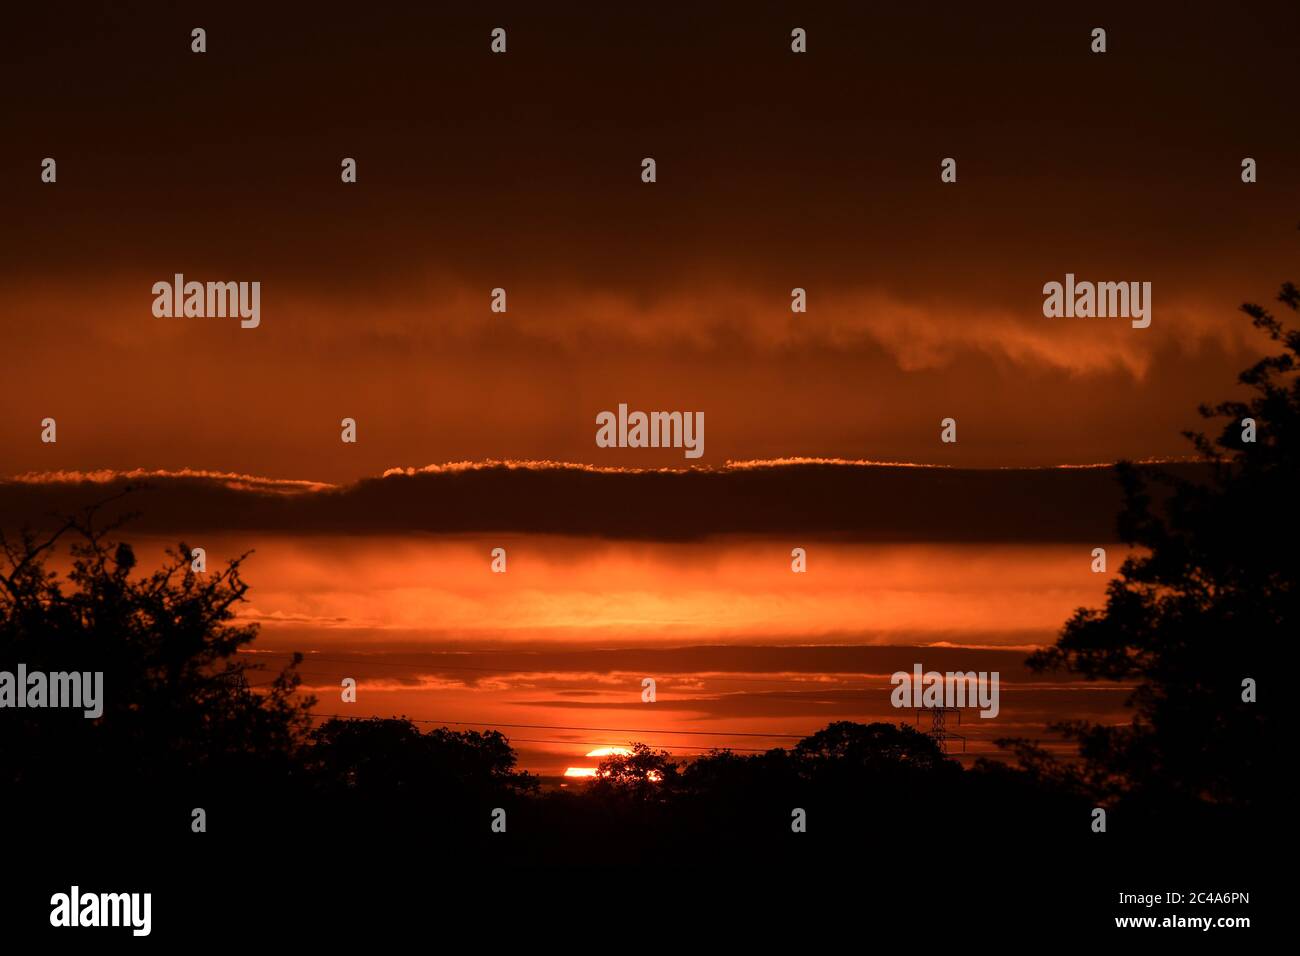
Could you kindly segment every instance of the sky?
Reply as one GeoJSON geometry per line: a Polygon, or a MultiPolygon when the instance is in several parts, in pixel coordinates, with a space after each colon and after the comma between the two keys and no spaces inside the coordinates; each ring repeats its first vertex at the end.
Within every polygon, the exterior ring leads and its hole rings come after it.
{"type": "Polygon", "coordinates": [[[1103,4],[1076,9],[1007,4],[996,12],[924,3],[896,13],[858,5],[745,4],[646,16],[629,9],[446,6],[301,16],[238,3],[156,12],[134,3],[68,20],[60,8],[17,12],[4,68],[7,146],[0,158],[0,274],[7,387],[0,431],[7,474],[58,468],[189,468],[340,482],[397,468],[485,458],[683,467],[681,453],[596,448],[594,415],[617,406],[706,412],[705,463],[803,456],[1005,467],[1183,454],[1196,403],[1222,397],[1259,344],[1237,306],[1270,299],[1295,266],[1300,134],[1288,119],[1293,103],[1294,6],[1186,7],[1178,18],[1103,4]],[[1042,286],[1069,273],[1095,280],[1151,281],[1154,322],[1145,330],[1114,319],[1044,319],[1042,286]],[[254,330],[222,318],[155,318],[151,286],[178,273],[197,280],[262,282],[262,323],[254,330]],[[203,21],[209,52],[190,53],[189,30],[203,21]],[[1108,53],[1089,53],[1089,30],[1108,28],[1108,53]],[[792,25],[808,30],[809,53],[789,52],[792,25]],[[957,444],[938,442],[940,419],[958,419],[957,444]],[[508,53],[490,54],[488,32],[507,28],[508,53]],[[39,442],[41,419],[59,421],[58,445],[39,442]],[[338,442],[341,418],[358,420],[357,444],[338,442]],[[342,157],[358,160],[358,183],[340,182],[342,157]],[[1240,182],[1242,157],[1258,161],[1259,182],[1240,182]],[[43,157],[57,159],[58,183],[39,181],[43,157]],[[957,159],[957,183],[939,182],[942,158],[957,159]],[[807,289],[808,312],[790,312],[792,288],[807,289]],[[507,313],[489,311],[491,289],[507,290],[507,313]],[[658,182],[641,183],[640,161],[656,158],[658,182]]]}
{"type": "MultiPolygon", "coordinates": [[[[248,620],[261,624],[260,652],[311,651],[307,684],[332,694],[342,668],[359,668],[365,712],[553,726],[625,726],[647,666],[665,679],[658,719],[679,731],[809,732],[834,716],[889,717],[881,676],[926,654],[1003,667],[1014,689],[998,732],[1042,725],[1053,716],[1123,715],[1118,690],[1031,679],[1015,661],[1052,639],[1075,606],[1098,603],[1123,554],[1101,575],[1088,568],[1092,547],[1114,548],[1115,489],[1105,469],[1025,470],[1185,456],[1199,403],[1232,397],[1236,373],[1264,353],[1239,305],[1270,300],[1296,272],[1300,139],[1294,118],[1295,4],[1179,5],[1177,14],[1125,4],[700,5],[444,4],[285,9],[241,3],[22,8],[7,17],[0,77],[6,127],[0,157],[0,480],[0,518],[9,528],[130,483],[150,482],[134,532],[152,554],[180,536],[223,559],[256,548],[248,620]],[[705,453],[597,446],[596,415],[625,403],[632,409],[704,413],[705,453]],[[1151,283],[1152,322],[1043,316],[1043,286],[1066,278],[1151,283]],[[260,282],[261,320],[155,316],[153,285],[179,274],[196,281],[260,282]],[[486,555],[500,545],[512,555],[508,574],[491,575],[486,555]],[[788,570],[794,546],[810,552],[806,579],[788,570]],[[480,654],[467,681],[445,655],[480,654]],[[1107,53],[1089,52],[1093,27],[1107,29],[1107,53]],[[492,28],[507,29],[507,53],[490,52],[492,28]],[[807,30],[808,53],[791,53],[792,28],[807,30]],[[192,28],[207,30],[207,52],[190,52],[192,28]],[[1258,182],[1242,183],[1242,158],[1257,161],[1258,182]],[[940,441],[940,421],[956,419],[957,442],[940,441]],[[356,159],[357,183],[341,182],[342,159],[356,159]],[[57,182],[41,182],[43,158],[57,160],[57,182]],[[43,419],[56,419],[58,442],[41,442],[43,419]],[[340,441],[342,419],[356,420],[357,442],[340,441]],[[791,312],[792,289],[806,290],[807,312],[791,312]],[[656,159],[656,182],[641,181],[643,158],[656,159]],[[870,461],[944,467],[882,469],[870,461]]],[[[551,771],[620,735],[535,729],[527,765],[551,771]]]]}
{"type": "Polygon", "coordinates": [[[249,590],[237,619],[259,631],[241,659],[257,667],[252,682],[262,686],[299,651],[304,692],[316,696],[318,717],[400,716],[457,729],[502,729],[524,768],[550,778],[596,764],[589,752],[643,741],[685,760],[713,746],[748,751],[788,745],[834,720],[901,722],[928,728],[925,718],[891,703],[891,674],[913,670],[997,673],[1001,697],[996,718],[965,712],[953,758],[1001,757],[996,740],[1024,735],[1063,753],[1063,743],[1044,728],[1060,718],[1122,721],[1128,688],[1027,671],[1026,654],[1051,642],[1075,608],[1099,604],[1128,550],[1116,537],[1117,484],[1108,468],[975,471],[846,463],[784,463],[690,472],[498,465],[425,471],[341,486],[210,475],[44,475],[0,482],[0,529],[50,521],[89,502],[112,500],[97,515],[101,524],[135,512],[119,533],[134,544],[141,568],[159,567],[169,547],[186,556],[201,546],[210,572],[237,558],[249,590]],[[344,701],[344,679],[356,680],[356,700],[344,701]],[[656,700],[643,700],[644,679],[656,681],[656,700]]]}
{"type": "MultiPolygon", "coordinates": [[[[809,571],[793,575],[786,542],[772,536],[718,536],[703,542],[620,541],[545,535],[306,535],[235,532],[202,537],[212,568],[253,548],[242,569],[251,589],[237,623],[258,625],[259,635],[239,658],[254,667],[249,682],[265,686],[295,651],[302,652],[303,692],[316,696],[319,716],[399,716],[459,730],[497,728],[509,736],[523,768],[550,778],[599,761],[584,759],[595,748],[646,742],[683,760],[716,746],[746,752],[787,745],[835,720],[899,722],[928,731],[928,718],[892,704],[890,675],[903,670],[998,673],[999,709],[995,718],[964,710],[950,754],[963,762],[1001,756],[996,739],[1021,736],[1045,740],[1056,753],[1067,748],[1043,727],[1058,718],[1122,721],[1128,687],[1027,670],[1028,651],[1048,643],[1075,607],[1098,603],[1112,575],[1090,572],[1090,549],[1074,543],[877,544],[803,538],[809,571]],[[493,546],[506,549],[507,573],[488,571],[493,546]],[[356,680],[356,702],[343,702],[343,679],[356,680]],[[655,681],[655,701],[642,699],[646,677],[655,681]]],[[[143,567],[157,566],[171,538],[132,534],[143,567]]]]}

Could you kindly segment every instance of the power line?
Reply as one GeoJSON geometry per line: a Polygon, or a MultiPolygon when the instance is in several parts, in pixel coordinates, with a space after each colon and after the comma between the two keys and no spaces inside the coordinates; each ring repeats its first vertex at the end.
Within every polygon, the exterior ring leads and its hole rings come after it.
{"type": "Polygon", "coordinates": [[[584,732],[708,736],[773,738],[803,740],[808,734],[769,733],[725,731],[664,730],[654,729],[591,727],[490,722],[476,722],[379,716],[363,717],[354,715],[312,714],[312,718],[326,718],[351,720],[364,719],[384,719],[407,720],[413,723],[495,728],[500,727],[530,729],[539,729],[584,732]]]}
{"type": "MultiPolygon", "coordinates": [[[[723,749],[735,752],[756,753],[765,753],[774,748],[753,748],[735,747],[717,748],[689,747],[681,745],[655,744],[657,748],[664,750],[705,754],[718,749],[723,749]]],[[[592,742],[588,741],[569,739],[541,738],[531,738],[511,736],[507,738],[511,744],[520,743],[539,743],[588,746],[592,742]]],[[[395,719],[410,720],[410,718],[361,717],[361,716],[344,717],[337,715],[310,715],[335,719],[350,720],[395,719]]],[[[481,726],[491,726],[485,723],[481,726]]]]}
{"type": "MultiPolygon", "coordinates": [[[[501,727],[568,730],[578,732],[678,735],[747,736],[770,738],[804,739],[807,735],[789,734],[764,734],[724,731],[712,732],[694,731],[622,729],[567,727],[548,725],[503,724],[488,721],[478,722],[447,721],[376,715],[366,716],[311,713],[308,719],[377,720],[403,720],[415,723],[429,723],[444,726],[451,724],[462,726],[494,728],[501,727]]],[[[570,740],[512,737],[508,738],[513,742],[526,742],[564,744],[568,745],[585,743],[580,740],[570,740]]],[[[660,749],[706,753],[715,748],[693,748],[680,745],[656,744],[660,749]]],[[[765,753],[769,749],[759,748],[727,747],[722,749],[738,752],[765,753]]],[[[252,687],[269,686],[270,682],[248,685],[252,687]]]]}
{"type": "MultiPolygon", "coordinates": [[[[590,733],[612,733],[730,737],[752,737],[766,739],[784,739],[803,740],[808,734],[767,733],[728,731],[668,730],[636,728],[613,728],[506,723],[490,721],[472,722],[376,715],[363,716],[311,713],[309,719],[372,720],[404,720],[414,723],[435,724],[441,726],[453,725],[494,729],[499,727],[523,729],[543,729],[590,733]]],[[[565,744],[583,743],[575,740],[551,740],[511,737],[511,741],[565,744]]],[[[678,745],[655,744],[662,749],[707,752],[706,748],[689,748],[678,745]]],[[[729,747],[725,749],[741,752],[764,753],[766,749],[729,747]]],[[[267,687],[274,681],[249,684],[250,687],[267,687]]]]}
{"type": "MultiPolygon", "coordinates": [[[[400,720],[412,723],[432,724],[445,727],[450,725],[492,729],[500,728],[525,729],[540,729],[590,733],[612,733],[730,737],[803,740],[813,732],[801,734],[728,731],[665,730],[655,729],[588,727],[583,726],[504,723],[489,721],[474,722],[378,715],[347,715],[312,713],[307,716],[313,720],[335,719],[342,720],[400,720]]],[[[713,749],[750,753],[765,753],[774,748],[746,748],[742,747],[696,748],[667,744],[654,744],[657,748],[672,751],[688,751],[706,753],[713,749]]],[[[585,741],[513,737],[508,737],[509,741],[563,744],[583,744],[585,741]]],[[[255,687],[269,686],[270,682],[249,685],[255,687]]]]}
{"type": "MultiPolygon", "coordinates": [[[[735,752],[758,753],[767,753],[768,749],[758,748],[742,748],[738,747],[716,748],[688,747],[677,745],[654,745],[660,749],[678,752],[708,753],[714,749],[724,749],[735,752]]],[[[513,737],[508,738],[512,744],[520,742],[535,743],[570,744],[583,744],[584,741],[552,739],[513,737]]]]}

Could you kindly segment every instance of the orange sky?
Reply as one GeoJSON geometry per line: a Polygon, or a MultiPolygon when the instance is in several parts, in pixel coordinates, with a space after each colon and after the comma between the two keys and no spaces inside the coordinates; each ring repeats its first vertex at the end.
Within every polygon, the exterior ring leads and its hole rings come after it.
{"type": "Polygon", "coordinates": [[[391,467],[487,458],[682,465],[680,454],[596,448],[595,413],[617,407],[704,410],[709,425],[704,463],[798,455],[1001,466],[1180,454],[1197,402],[1222,398],[1257,344],[1235,308],[1245,299],[1264,301],[1294,272],[1300,143],[1292,123],[1294,8],[1254,9],[1204,21],[1104,5],[1088,12],[1110,29],[1110,53],[1087,53],[1088,19],[1038,6],[927,15],[855,7],[806,13],[811,53],[788,54],[789,12],[773,5],[736,18],[698,10],[644,23],[625,10],[592,11],[567,26],[521,7],[493,10],[511,26],[510,54],[491,58],[480,15],[444,10],[375,12],[367,26],[234,4],[206,13],[210,53],[188,53],[189,13],[105,18],[94,31],[69,29],[54,15],[24,9],[10,33],[42,40],[16,47],[0,75],[13,95],[0,171],[5,403],[0,428],[5,473],[56,468],[198,468],[320,480],[353,480],[391,467]],[[1153,325],[1043,318],[1041,287],[1069,271],[1088,278],[1153,282],[1153,325]],[[195,279],[261,281],[264,314],[257,330],[223,319],[155,319],[150,286],[178,272],[195,279]],[[959,444],[938,445],[938,420],[958,418],[959,444]],[[359,183],[339,182],[340,157],[358,158],[359,183]],[[337,441],[342,417],[358,419],[358,445],[337,441]],[[958,183],[939,183],[938,161],[958,158],[958,183]],[[59,160],[58,184],[39,182],[40,158],[59,160]],[[59,444],[39,443],[39,422],[59,421],[59,444]],[[490,289],[507,289],[509,312],[488,312],[490,289]],[[639,182],[644,155],[659,161],[658,183],[639,182]],[[807,289],[809,312],[790,313],[790,289],[807,289]],[[1245,155],[1259,161],[1259,182],[1239,182],[1245,155]]]}
{"type": "MultiPolygon", "coordinates": [[[[1295,279],[1300,142],[1294,116],[1294,3],[1232,10],[1189,4],[1176,16],[1127,4],[885,7],[749,5],[741,17],[713,5],[656,14],[617,4],[561,21],[534,5],[378,7],[363,22],[236,2],[203,12],[210,52],[189,53],[192,10],[116,10],[70,25],[63,10],[23,6],[7,22],[5,145],[0,152],[0,371],[0,478],[28,472],[185,469],[344,484],[399,468],[485,459],[682,468],[681,451],[597,448],[595,415],[611,408],[702,411],[707,421],[704,465],[795,456],[999,468],[1183,456],[1199,402],[1223,400],[1262,344],[1236,309],[1295,279]],[[1140,331],[1124,320],[1044,318],[1042,286],[1069,273],[1086,280],[1151,282],[1153,323],[1140,331]],[[193,280],[261,282],[262,322],[154,317],[152,285],[180,273],[193,280]],[[1100,23],[1110,32],[1105,56],[1088,53],[1089,30],[1100,23]],[[508,27],[509,55],[488,53],[488,30],[508,27]],[[808,29],[809,54],[789,53],[791,26],[808,29]],[[939,443],[942,418],[958,419],[958,443],[939,443]],[[359,182],[340,183],[341,158],[357,158],[359,182]],[[943,157],[958,159],[958,182],[938,181],[943,157]],[[808,312],[790,313],[791,288],[807,289],[808,312]],[[358,443],[340,442],[341,418],[357,420],[358,443]],[[58,159],[58,183],[39,180],[45,156],[58,159]],[[1259,182],[1240,182],[1245,156],[1258,160],[1259,182]],[[44,418],[58,420],[58,443],[40,442],[44,418]],[[658,182],[639,181],[645,156],[657,159],[658,182]],[[508,292],[507,313],[488,310],[495,287],[508,292]]],[[[1021,657],[996,648],[1048,642],[1075,606],[1099,602],[1106,579],[1087,570],[1101,497],[1055,508],[1062,520],[1035,536],[1046,500],[993,495],[1018,530],[964,535],[948,518],[980,480],[966,475],[907,499],[842,503],[859,543],[789,531],[803,515],[833,530],[835,502],[765,484],[748,516],[781,510],[780,533],[725,539],[657,515],[601,476],[554,501],[544,473],[525,499],[539,520],[604,488],[582,533],[624,535],[616,544],[578,536],[382,537],[372,525],[306,521],[327,494],[280,508],[275,529],[223,522],[251,499],[158,497],[147,531],[202,536],[214,557],[256,546],[250,615],[265,626],[260,648],[316,650],[308,681],[327,689],[363,654],[361,710],[453,720],[650,727],[638,694],[645,665],[666,675],[653,726],[802,734],[838,717],[890,719],[879,667],[911,665],[917,644],[952,643],[955,662],[993,661],[1012,672],[1021,657]],[[467,681],[408,656],[470,650],[550,654],[546,659],[479,662],[492,679],[467,681]],[[893,509],[934,517],[902,534],[875,534],[893,509]],[[505,542],[509,574],[487,572],[487,550],[505,542]],[[808,576],[788,572],[791,546],[810,548],[808,576]],[[707,669],[693,646],[725,645],[707,669]]],[[[1037,682],[1014,675],[997,735],[1062,716],[1115,715],[1116,692],[1037,682]]],[[[417,496],[456,485],[383,482],[342,491],[352,519],[380,516],[391,531],[417,496]]],[[[555,771],[593,746],[626,743],[626,735],[535,730],[525,763],[555,771]]],[[[475,498],[476,527],[515,527],[493,520],[517,502],[475,498]]],[[[1,486],[0,509],[27,500],[28,487],[1,486]]],[[[434,523],[408,526],[444,531],[449,509],[433,498],[434,523]]]]}
{"type": "MultiPolygon", "coordinates": [[[[547,775],[593,763],[582,759],[590,749],[642,740],[687,756],[711,747],[760,748],[784,746],[836,719],[915,721],[915,714],[891,707],[888,675],[918,663],[930,670],[972,669],[1001,672],[1002,712],[993,720],[963,714],[969,757],[993,754],[998,736],[1041,736],[1044,722],[1068,716],[1118,720],[1124,692],[1024,670],[1027,649],[1050,642],[1075,606],[1100,601],[1108,575],[1091,573],[1089,549],[1076,545],[853,545],[807,540],[808,573],[792,574],[786,542],[751,538],[677,544],[642,544],[530,536],[437,538],[260,536],[244,571],[253,588],[241,617],[263,628],[249,659],[276,669],[291,649],[305,652],[304,687],[319,698],[319,714],[403,716],[455,726],[500,727],[513,740],[524,767],[547,775]],[[491,574],[488,555],[495,545],[507,549],[508,573],[491,574]],[[341,701],[341,680],[349,676],[358,681],[357,703],[341,701]],[[657,699],[652,705],[640,699],[645,676],[657,680],[657,699]]],[[[209,560],[219,562],[253,546],[250,536],[207,537],[209,560]]],[[[161,558],[163,541],[143,539],[140,555],[146,564],[161,558]]]]}

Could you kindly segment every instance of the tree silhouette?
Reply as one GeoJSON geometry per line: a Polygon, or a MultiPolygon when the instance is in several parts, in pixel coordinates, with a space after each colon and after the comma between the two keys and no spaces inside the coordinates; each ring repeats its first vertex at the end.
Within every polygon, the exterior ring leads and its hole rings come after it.
{"type": "Polygon", "coordinates": [[[631,754],[617,754],[604,758],[598,766],[597,774],[588,789],[593,796],[618,797],[640,801],[656,801],[675,787],[680,776],[680,768],[667,751],[656,751],[645,743],[635,742],[630,745],[631,754]]]}
{"type": "Polygon", "coordinates": [[[445,801],[453,797],[479,801],[497,795],[531,792],[538,784],[533,776],[515,771],[516,755],[501,732],[454,731],[438,727],[422,734],[410,721],[401,718],[331,719],[324,722],[310,734],[311,746],[305,756],[307,768],[318,791],[326,794],[357,793],[387,802],[396,810],[399,804],[421,804],[433,800],[445,801]]]}
{"type": "Polygon", "coordinates": [[[799,742],[793,752],[805,776],[815,779],[829,775],[864,774],[873,776],[922,773],[937,770],[944,766],[955,767],[931,737],[909,726],[876,722],[868,725],[847,721],[837,721],[799,742]]]}
{"type": "Polygon", "coordinates": [[[248,589],[240,574],[245,555],[208,574],[195,573],[183,542],[153,574],[138,575],[133,547],[110,539],[117,525],[96,528],[95,515],[104,502],[68,519],[45,538],[24,530],[14,539],[0,534],[0,669],[13,670],[21,662],[31,671],[103,672],[103,716],[87,720],[80,710],[8,710],[0,724],[0,781],[9,795],[41,805],[82,794],[86,780],[130,781],[138,792],[160,796],[175,791],[206,793],[210,800],[235,790],[285,778],[314,700],[296,694],[298,658],[251,694],[243,675],[259,669],[232,656],[256,637],[257,626],[231,622],[248,589]],[[48,566],[58,546],[71,539],[71,568],[62,576],[48,566]]]}
{"type": "MultiPolygon", "coordinates": [[[[1203,482],[1158,475],[1169,491],[1157,507],[1142,474],[1131,463],[1118,466],[1125,502],[1118,524],[1122,541],[1137,549],[1108,588],[1105,608],[1076,610],[1054,647],[1033,654],[1027,662],[1034,670],[1065,669],[1088,678],[1137,682],[1128,703],[1135,713],[1127,726],[1113,727],[1074,721],[1056,726],[1078,743],[1082,764],[1075,772],[1056,768],[1055,779],[1084,787],[1101,798],[1123,799],[1168,811],[1176,807],[1213,806],[1242,809],[1257,804],[1270,784],[1278,686],[1264,686],[1256,703],[1243,701],[1243,681],[1265,682],[1297,630],[1297,493],[1300,489],[1300,383],[1295,376],[1300,358],[1300,332],[1287,328],[1263,307],[1247,303],[1242,308],[1282,351],[1260,360],[1238,376],[1251,397],[1199,408],[1204,418],[1227,418],[1215,440],[1195,432],[1185,433],[1206,463],[1208,478],[1203,482]],[[1255,441],[1245,440],[1249,419],[1253,420],[1255,441]]],[[[1041,777],[1053,776],[1043,756],[1021,741],[1015,743],[1041,777]]],[[[1294,312],[1300,304],[1300,290],[1286,282],[1277,299],[1294,312]]]]}

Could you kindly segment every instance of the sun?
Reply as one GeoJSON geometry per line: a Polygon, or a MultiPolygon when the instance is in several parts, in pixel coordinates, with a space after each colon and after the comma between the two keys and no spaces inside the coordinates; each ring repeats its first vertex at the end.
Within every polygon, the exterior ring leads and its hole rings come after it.
{"type": "Polygon", "coordinates": [[[623,756],[631,756],[634,752],[626,747],[614,746],[602,746],[588,752],[585,756],[590,757],[623,756]]]}

